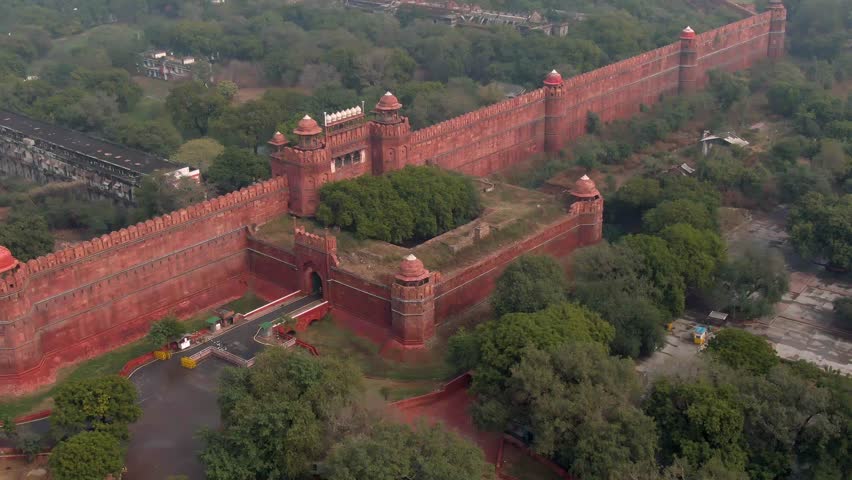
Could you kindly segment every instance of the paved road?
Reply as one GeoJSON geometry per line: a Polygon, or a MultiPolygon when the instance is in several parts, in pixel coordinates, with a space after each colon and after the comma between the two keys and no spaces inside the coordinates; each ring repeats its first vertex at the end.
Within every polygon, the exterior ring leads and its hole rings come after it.
{"type": "MultiPolygon", "coordinates": [[[[220,424],[219,411],[217,403],[219,378],[222,372],[229,364],[215,357],[210,357],[191,371],[180,366],[180,358],[194,354],[204,346],[197,346],[174,356],[167,361],[150,364],[134,373],[131,378],[140,391],[140,402],[143,409],[143,417],[130,427],[131,438],[126,461],[127,469],[126,480],[163,480],[170,475],[185,475],[192,479],[204,479],[203,468],[196,455],[204,445],[196,433],[203,428],[217,428],[220,424]]],[[[317,297],[304,297],[288,304],[278,310],[233,328],[215,339],[231,352],[248,359],[256,355],[264,346],[252,340],[261,323],[278,319],[281,315],[291,313],[317,300],[317,297]]]]}
{"type": "MultiPolygon", "coordinates": [[[[163,480],[170,475],[187,475],[191,480],[204,478],[203,468],[197,457],[197,452],[204,446],[196,432],[204,428],[217,428],[220,424],[219,411],[217,403],[219,378],[222,372],[230,364],[211,356],[191,371],[180,366],[180,358],[194,354],[208,344],[201,344],[173,356],[170,360],[150,363],[133,373],[131,380],[138,388],[143,417],[130,427],[131,437],[127,458],[127,480],[163,480]]],[[[265,347],[252,339],[262,323],[276,320],[321,299],[315,295],[296,299],[276,310],[251,321],[236,326],[214,339],[229,351],[247,359],[253,357],[265,347]]],[[[50,429],[49,418],[19,426],[20,430],[46,435],[50,429]]]]}

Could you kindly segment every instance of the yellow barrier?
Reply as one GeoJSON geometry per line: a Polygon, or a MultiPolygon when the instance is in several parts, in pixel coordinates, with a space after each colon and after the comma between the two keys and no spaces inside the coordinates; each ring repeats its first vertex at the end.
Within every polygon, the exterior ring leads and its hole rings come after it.
{"type": "Polygon", "coordinates": [[[197,364],[197,362],[193,359],[188,357],[184,357],[182,358],[181,359],[181,365],[186,368],[191,369],[192,369],[196,368],[197,364]]]}
{"type": "Polygon", "coordinates": [[[172,357],[172,353],[169,351],[155,351],[154,354],[155,358],[159,360],[167,360],[172,357]]]}

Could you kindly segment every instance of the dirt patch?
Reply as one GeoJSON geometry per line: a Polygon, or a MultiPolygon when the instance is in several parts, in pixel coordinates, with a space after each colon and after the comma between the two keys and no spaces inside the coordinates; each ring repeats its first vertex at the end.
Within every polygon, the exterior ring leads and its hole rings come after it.
{"type": "Polygon", "coordinates": [[[214,70],[214,81],[218,82],[226,80],[234,82],[242,89],[252,89],[264,87],[268,87],[269,83],[266,81],[262,66],[257,63],[235,60],[230,60],[216,66],[214,70]]]}
{"type": "Polygon", "coordinates": [[[33,480],[49,478],[46,469],[48,458],[47,456],[40,456],[34,462],[29,463],[22,459],[8,459],[0,458],[0,480],[33,480]]]}
{"type": "Polygon", "coordinates": [[[260,99],[268,89],[264,87],[257,87],[255,88],[240,88],[237,93],[234,97],[233,102],[235,104],[242,104],[254,100],[260,99]]]}

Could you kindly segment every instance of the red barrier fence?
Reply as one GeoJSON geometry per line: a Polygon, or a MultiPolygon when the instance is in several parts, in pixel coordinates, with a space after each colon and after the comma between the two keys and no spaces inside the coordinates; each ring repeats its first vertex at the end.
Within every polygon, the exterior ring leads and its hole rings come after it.
{"type": "Polygon", "coordinates": [[[430,404],[443,399],[469,387],[472,379],[471,374],[468,372],[459,376],[447,383],[439,389],[423,395],[409,398],[398,401],[390,404],[400,409],[408,409],[430,404]]]}
{"type": "Polygon", "coordinates": [[[118,374],[124,377],[128,377],[138,368],[150,362],[155,360],[153,352],[149,352],[141,356],[131,360],[127,362],[118,374]]]}
{"type": "Polygon", "coordinates": [[[296,345],[307,350],[311,355],[315,356],[319,356],[319,353],[317,349],[312,345],[303,341],[296,339],[296,345]]]}

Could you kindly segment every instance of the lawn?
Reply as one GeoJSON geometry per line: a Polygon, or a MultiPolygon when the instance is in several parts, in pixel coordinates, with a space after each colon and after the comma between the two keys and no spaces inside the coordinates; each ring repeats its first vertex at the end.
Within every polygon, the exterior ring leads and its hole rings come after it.
{"type": "MultiPolygon", "coordinates": [[[[0,402],[0,418],[16,417],[39,410],[50,408],[52,404],[51,398],[56,389],[67,382],[87,379],[110,374],[117,374],[129,360],[140,356],[151,350],[150,346],[142,339],[102,355],[73,366],[60,370],[57,376],[57,382],[35,393],[8,401],[0,402]]],[[[239,313],[245,313],[267,303],[249,291],[246,295],[225,305],[225,307],[239,313]]],[[[188,331],[195,331],[205,327],[205,320],[213,315],[212,311],[204,311],[185,321],[188,331]]]]}
{"type": "Polygon", "coordinates": [[[33,394],[0,403],[0,418],[13,418],[38,410],[50,408],[52,404],[51,398],[56,389],[67,382],[82,380],[99,376],[118,373],[127,362],[150,351],[150,347],[143,339],[132,343],[105,354],[59,371],[57,382],[50,386],[33,394]]]}

